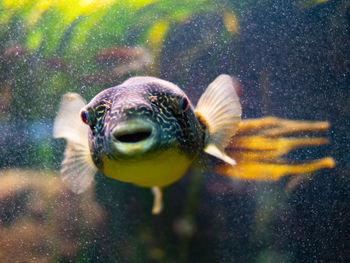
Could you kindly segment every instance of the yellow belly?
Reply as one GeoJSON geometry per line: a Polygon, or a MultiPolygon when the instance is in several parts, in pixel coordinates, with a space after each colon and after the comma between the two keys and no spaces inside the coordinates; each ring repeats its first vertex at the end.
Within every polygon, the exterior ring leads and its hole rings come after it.
{"type": "Polygon", "coordinates": [[[112,159],[104,158],[102,172],[107,176],[120,181],[132,183],[144,187],[165,186],[175,182],[183,176],[188,169],[192,162],[192,161],[189,157],[175,149],[171,149],[161,152],[156,155],[152,155],[152,158],[148,158],[137,160],[129,160],[117,161],[112,159]]]}

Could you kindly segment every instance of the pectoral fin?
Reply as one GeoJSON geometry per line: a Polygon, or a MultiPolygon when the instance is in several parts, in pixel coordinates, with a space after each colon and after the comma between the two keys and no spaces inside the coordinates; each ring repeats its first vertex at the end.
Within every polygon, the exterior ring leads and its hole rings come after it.
{"type": "Polygon", "coordinates": [[[64,159],[62,163],[61,172],[62,179],[71,190],[76,193],[80,193],[86,190],[91,184],[97,169],[92,160],[89,148],[88,139],[88,131],[89,127],[80,120],[80,110],[85,105],[85,101],[77,94],[73,93],[68,93],[63,96],[57,116],[54,123],[53,136],[55,138],[63,138],[67,140],[67,145],[64,156],[64,159]]]}
{"type": "Polygon", "coordinates": [[[236,163],[232,159],[225,154],[224,150],[237,130],[241,119],[241,106],[231,77],[227,75],[220,75],[210,84],[199,100],[195,111],[198,119],[208,128],[209,134],[206,140],[206,146],[205,151],[210,154],[231,164],[236,163]]]}
{"type": "Polygon", "coordinates": [[[236,164],[235,160],[230,157],[222,151],[216,146],[213,144],[208,144],[204,150],[207,153],[229,164],[234,165],[236,164]]]}

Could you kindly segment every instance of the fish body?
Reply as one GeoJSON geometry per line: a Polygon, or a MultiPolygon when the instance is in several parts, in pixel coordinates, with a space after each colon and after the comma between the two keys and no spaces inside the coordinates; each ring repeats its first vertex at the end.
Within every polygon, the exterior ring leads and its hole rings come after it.
{"type": "Polygon", "coordinates": [[[159,212],[161,208],[161,193],[160,188],[176,182],[185,174],[188,169],[204,159],[207,154],[222,160],[230,165],[234,165],[235,161],[225,154],[224,150],[237,129],[241,118],[241,107],[231,77],[227,75],[221,75],[210,84],[198,102],[195,109],[186,94],[176,85],[167,81],[152,77],[134,77],[117,86],[105,90],[99,93],[88,104],[77,94],[69,93],[64,96],[54,126],[54,137],[67,139],[67,146],[61,172],[64,180],[73,191],[79,193],[83,191],[90,185],[97,170],[114,179],[144,187],[151,187],[156,196],[153,212],[159,212]]]}
{"type": "Polygon", "coordinates": [[[94,164],[107,176],[121,181],[133,183],[137,185],[147,187],[168,185],[176,181],[183,176],[186,171],[203,149],[205,136],[205,130],[198,121],[191,105],[186,105],[186,111],[181,104],[183,100],[187,100],[186,94],[172,83],[144,77],[142,78],[134,78],[131,84],[126,83],[106,90],[97,95],[84,109],[98,116],[95,121],[93,129],[89,129],[89,147],[94,164]]]}

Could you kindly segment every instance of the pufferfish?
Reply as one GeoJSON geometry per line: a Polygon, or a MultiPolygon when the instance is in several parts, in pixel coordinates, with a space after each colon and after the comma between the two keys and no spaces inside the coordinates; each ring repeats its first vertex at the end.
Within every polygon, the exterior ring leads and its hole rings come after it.
{"type": "Polygon", "coordinates": [[[156,214],[162,210],[162,188],[181,179],[189,168],[197,165],[205,159],[205,155],[210,155],[230,165],[235,165],[235,160],[228,156],[224,150],[237,129],[241,119],[241,106],[232,81],[231,77],[227,75],[220,75],[209,85],[194,108],[187,95],[176,84],[154,77],[132,77],[116,87],[109,88],[99,93],[87,104],[78,94],[70,93],[64,95],[55,121],[53,134],[55,138],[63,138],[67,139],[67,145],[61,171],[63,181],[76,193],[80,193],[87,189],[93,181],[95,173],[99,170],[106,176],[120,181],[134,184],[138,186],[152,188],[155,198],[152,212],[156,214]]]}
{"type": "Polygon", "coordinates": [[[328,139],[305,136],[306,131],[312,133],[326,131],[330,125],[326,122],[294,121],[269,117],[241,121],[242,110],[232,77],[226,75],[220,75],[208,86],[195,107],[184,92],[176,84],[154,77],[132,77],[119,85],[100,92],[87,104],[78,94],[70,93],[64,95],[54,124],[53,134],[55,138],[65,138],[67,142],[61,173],[63,180],[74,193],[81,193],[91,185],[98,170],[110,178],[142,187],[151,188],[155,197],[152,212],[157,215],[162,209],[162,188],[176,182],[183,177],[188,170],[196,167],[205,168],[219,174],[246,180],[264,180],[273,181],[289,174],[305,174],[323,168],[330,168],[334,166],[334,160],[330,157],[299,163],[290,162],[282,157],[292,150],[304,146],[316,146],[327,143],[328,139]]]}

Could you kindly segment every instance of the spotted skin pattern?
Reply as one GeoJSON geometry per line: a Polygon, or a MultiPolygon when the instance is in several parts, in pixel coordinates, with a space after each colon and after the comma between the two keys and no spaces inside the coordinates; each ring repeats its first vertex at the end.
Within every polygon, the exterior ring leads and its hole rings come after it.
{"type": "Polygon", "coordinates": [[[98,94],[85,108],[89,113],[93,121],[89,133],[89,145],[93,161],[99,169],[103,169],[103,158],[113,159],[116,161],[123,161],[124,158],[149,158],[171,148],[178,149],[181,153],[186,155],[191,159],[195,159],[203,150],[206,131],[204,126],[197,119],[191,104],[186,111],[180,108],[180,100],[186,95],[183,91],[173,84],[164,82],[154,78],[150,78],[148,82],[137,84],[139,83],[122,84],[118,86],[107,89],[98,94]],[[111,142],[111,133],[118,123],[139,118],[152,122],[158,130],[156,142],[148,152],[138,156],[126,157],[116,152],[111,142]]]}

